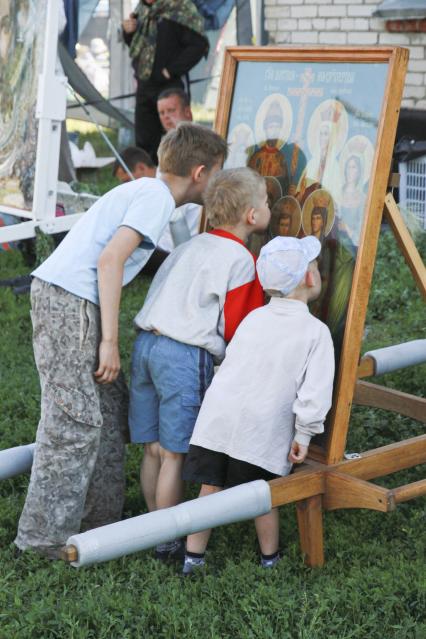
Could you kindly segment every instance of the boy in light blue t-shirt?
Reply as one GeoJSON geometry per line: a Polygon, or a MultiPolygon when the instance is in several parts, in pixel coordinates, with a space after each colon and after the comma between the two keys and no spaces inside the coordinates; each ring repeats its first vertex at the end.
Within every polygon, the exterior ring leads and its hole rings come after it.
{"type": "Polygon", "coordinates": [[[142,269],[155,247],[176,206],[189,202],[201,203],[203,192],[211,175],[220,168],[227,154],[227,143],[213,131],[190,123],[183,123],[164,137],[159,149],[161,178],[143,178],[117,187],[101,198],[76,224],[51,256],[35,271],[31,293],[34,353],[41,383],[41,414],[30,484],[15,543],[21,550],[34,549],[54,559],[70,535],[114,521],[121,517],[124,491],[124,435],[126,428],[127,389],[120,371],[118,340],[118,319],[121,289],[142,269]]]}

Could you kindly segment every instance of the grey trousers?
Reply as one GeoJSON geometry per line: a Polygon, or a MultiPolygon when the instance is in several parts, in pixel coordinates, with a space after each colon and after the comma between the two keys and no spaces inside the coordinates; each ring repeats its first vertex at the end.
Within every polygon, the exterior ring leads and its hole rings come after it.
{"type": "Polygon", "coordinates": [[[22,550],[33,548],[52,557],[58,556],[58,550],[72,534],[120,520],[124,498],[124,461],[127,424],[128,392],[122,372],[114,383],[100,386],[96,383],[93,374],[97,367],[98,353],[101,332],[99,307],[60,288],[35,278],[32,284],[31,297],[34,353],[41,384],[41,416],[37,432],[35,453],[26,501],[20,519],[15,544],[22,550]]]}

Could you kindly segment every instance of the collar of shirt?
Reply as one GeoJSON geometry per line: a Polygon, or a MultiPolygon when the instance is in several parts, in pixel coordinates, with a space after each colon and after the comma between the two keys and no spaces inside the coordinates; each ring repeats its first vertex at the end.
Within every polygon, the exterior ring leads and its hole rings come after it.
{"type": "Polygon", "coordinates": [[[208,232],[208,233],[221,237],[222,237],[233,240],[239,243],[245,247],[246,249],[246,246],[244,242],[239,238],[235,235],[227,231],[220,229],[214,229],[209,231],[208,232]]]}
{"type": "Polygon", "coordinates": [[[309,313],[309,309],[307,305],[303,302],[298,300],[286,298],[276,297],[272,297],[269,303],[269,305],[272,311],[282,313],[309,313]]]}

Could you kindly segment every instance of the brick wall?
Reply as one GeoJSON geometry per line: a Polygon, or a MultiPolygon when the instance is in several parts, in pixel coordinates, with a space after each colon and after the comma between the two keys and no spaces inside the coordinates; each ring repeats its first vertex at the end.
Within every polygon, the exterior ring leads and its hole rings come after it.
{"type": "MultiPolygon", "coordinates": [[[[380,3],[378,0],[265,0],[265,27],[269,35],[269,44],[322,45],[399,45],[410,48],[410,57],[402,106],[422,109],[426,109],[426,33],[421,29],[417,32],[404,32],[400,30],[393,32],[386,31],[386,20],[370,16],[380,3]]],[[[398,24],[401,29],[405,25],[398,24]]]]}

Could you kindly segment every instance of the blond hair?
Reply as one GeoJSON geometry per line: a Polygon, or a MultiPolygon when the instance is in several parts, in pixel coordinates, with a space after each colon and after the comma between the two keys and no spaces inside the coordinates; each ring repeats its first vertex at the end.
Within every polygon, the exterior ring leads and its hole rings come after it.
{"type": "Polygon", "coordinates": [[[203,126],[187,122],[181,122],[175,129],[170,131],[163,137],[158,150],[159,168],[162,173],[167,173],[186,178],[194,167],[204,165],[208,171],[219,161],[227,159],[228,146],[225,140],[215,132],[203,126]]]}
{"type": "Polygon", "coordinates": [[[266,186],[264,178],[250,168],[237,168],[224,170],[215,174],[209,182],[204,195],[204,200],[207,218],[213,227],[229,224],[233,225],[239,222],[243,213],[252,207],[257,207],[260,203],[260,198],[266,194],[266,186]]]}

